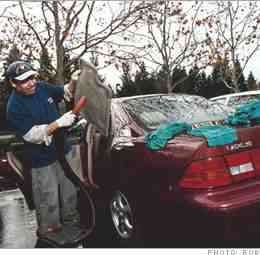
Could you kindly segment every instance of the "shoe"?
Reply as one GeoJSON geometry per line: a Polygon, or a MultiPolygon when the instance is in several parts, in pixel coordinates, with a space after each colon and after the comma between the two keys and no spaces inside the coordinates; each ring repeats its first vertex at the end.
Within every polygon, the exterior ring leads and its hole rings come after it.
{"type": "Polygon", "coordinates": [[[63,229],[66,234],[68,238],[69,239],[67,239],[70,244],[75,244],[81,241],[87,237],[87,233],[86,229],[81,226],[77,221],[76,223],[72,223],[63,225],[63,229]]]}
{"type": "Polygon", "coordinates": [[[62,228],[62,225],[60,224],[51,224],[46,227],[39,227],[36,232],[37,236],[40,238],[45,236],[51,233],[58,231],[62,228]]]}
{"type": "Polygon", "coordinates": [[[45,229],[39,228],[37,231],[37,235],[40,240],[52,245],[52,246],[61,247],[67,244],[68,242],[68,237],[65,231],[63,230],[62,225],[58,224],[59,225],[50,225],[45,229]]]}

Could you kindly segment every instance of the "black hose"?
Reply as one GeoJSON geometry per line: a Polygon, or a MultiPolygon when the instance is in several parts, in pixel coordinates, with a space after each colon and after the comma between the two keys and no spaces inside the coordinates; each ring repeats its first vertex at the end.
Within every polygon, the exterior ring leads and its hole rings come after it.
{"type": "Polygon", "coordinates": [[[76,187],[79,187],[80,191],[84,194],[90,205],[92,216],[92,222],[90,226],[85,232],[84,236],[83,240],[84,239],[92,233],[94,229],[96,224],[96,220],[95,213],[96,212],[95,208],[94,203],[86,187],[85,186],[71,168],[65,157],[64,148],[64,137],[63,132],[57,132],[55,133],[54,138],[54,142],[57,149],[58,155],[58,159],[65,173],[65,174],[72,182],[76,187]]]}

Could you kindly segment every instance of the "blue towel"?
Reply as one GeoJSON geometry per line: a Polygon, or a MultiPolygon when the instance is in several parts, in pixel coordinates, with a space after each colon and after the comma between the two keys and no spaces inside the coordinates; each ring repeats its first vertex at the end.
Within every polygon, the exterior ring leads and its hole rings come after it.
{"type": "Polygon", "coordinates": [[[256,123],[260,123],[260,101],[258,100],[253,100],[255,101],[251,101],[238,107],[237,107],[234,114],[229,116],[228,117],[225,121],[225,123],[232,126],[237,125],[247,127],[251,126],[251,122],[253,119],[256,123]]]}
{"type": "Polygon", "coordinates": [[[157,129],[156,130],[149,133],[145,136],[146,147],[152,150],[158,150],[164,148],[168,141],[177,135],[192,129],[191,125],[184,123],[172,123],[161,126],[157,129]]]}
{"type": "Polygon", "coordinates": [[[152,150],[159,150],[165,147],[168,141],[178,135],[182,133],[188,133],[188,135],[205,137],[207,140],[208,146],[211,147],[228,144],[235,142],[238,138],[237,139],[236,129],[231,127],[227,127],[222,125],[206,126],[200,128],[192,129],[191,125],[184,123],[169,123],[171,124],[164,125],[155,130],[149,133],[145,137],[146,147],[152,150]]]}
{"type": "Polygon", "coordinates": [[[237,139],[236,129],[232,128],[233,127],[228,127],[221,125],[216,125],[212,126],[206,126],[199,128],[193,129],[187,133],[191,134],[189,135],[197,136],[201,136],[206,138],[209,147],[213,147],[221,145],[229,144],[235,142],[238,138],[237,139]]]}

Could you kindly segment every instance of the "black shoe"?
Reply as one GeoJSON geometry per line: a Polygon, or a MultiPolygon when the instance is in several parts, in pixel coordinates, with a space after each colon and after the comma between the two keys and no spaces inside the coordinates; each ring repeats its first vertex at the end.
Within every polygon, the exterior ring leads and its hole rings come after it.
{"type": "Polygon", "coordinates": [[[75,244],[81,241],[87,237],[87,233],[86,229],[82,227],[79,223],[70,223],[72,224],[67,224],[63,226],[63,229],[66,234],[68,238],[69,239],[67,239],[70,244],[75,244]]]}
{"type": "Polygon", "coordinates": [[[51,225],[53,226],[49,226],[46,230],[44,230],[40,228],[37,231],[37,235],[39,239],[40,240],[49,244],[55,247],[61,247],[67,244],[68,242],[68,237],[61,225],[51,225]]]}

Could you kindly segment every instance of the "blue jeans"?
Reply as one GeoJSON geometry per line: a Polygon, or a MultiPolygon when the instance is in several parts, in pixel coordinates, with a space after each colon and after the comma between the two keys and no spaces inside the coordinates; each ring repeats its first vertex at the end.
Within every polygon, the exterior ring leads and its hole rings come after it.
{"type": "MultiPolygon", "coordinates": [[[[56,225],[73,222],[79,222],[79,214],[77,210],[77,190],[73,183],[66,177],[62,168],[58,161],[56,161],[50,165],[40,168],[32,168],[32,184],[33,196],[36,209],[36,215],[38,226],[42,231],[47,230],[48,226],[52,225],[56,225]]],[[[72,152],[70,151],[66,156],[67,161],[69,163],[72,157],[72,152]]]]}

